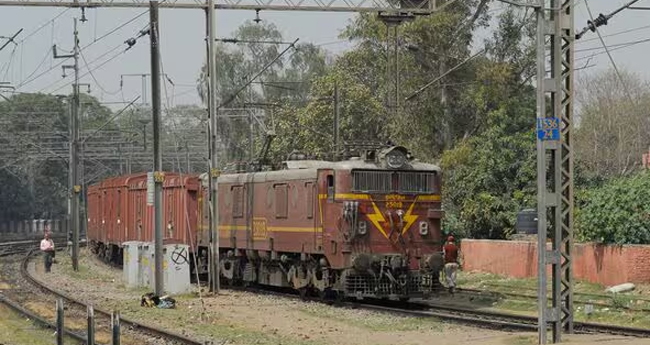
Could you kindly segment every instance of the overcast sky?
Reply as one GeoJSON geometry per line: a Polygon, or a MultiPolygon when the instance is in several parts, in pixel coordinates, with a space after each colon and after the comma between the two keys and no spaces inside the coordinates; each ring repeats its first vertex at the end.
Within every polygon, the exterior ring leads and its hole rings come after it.
{"type": "MultiPolygon", "coordinates": [[[[18,36],[19,46],[9,45],[0,52],[0,81],[7,81],[23,92],[39,92],[70,93],[71,71],[67,71],[68,77],[63,80],[61,67],[51,68],[62,60],[53,60],[51,46],[56,43],[62,49],[71,49],[73,18],[82,16],[79,9],[19,7],[1,7],[0,12],[0,36],[10,36],[22,27],[24,31],[18,36]]],[[[79,25],[81,47],[94,44],[83,50],[83,56],[93,71],[93,75],[82,76],[81,83],[90,83],[92,93],[104,102],[120,102],[133,99],[142,93],[141,77],[124,77],[124,86],[120,89],[120,74],[150,73],[148,36],[143,37],[131,50],[105,63],[123,49],[125,40],[136,35],[148,22],[148,14],[141,15],[146,9],[90,9],[85,12],[88,21],[79,25]],[[133,19],[140,16],[114,33],[104,36],[111,30],[133,19]]],[[[176,85],[174,89],[168,84],[169,105],[199,103],[195,88],[195,82],[205,55],[205,18],[202,10],[166,10],[162,9],[160,16],[163,68],[176,85]]],[[[612,18],[609,24],[600,29],[618,67],[636,72],[650,80],[650,69],[647,61],[650,54],[650,11],[627,10],[612,18]],[[645,39],[649,41],[627,46],[616,45],[645,39]]],[[[332,53],[339,53],[351,47],[350,43],[340,41],[338,35],[352,17],[351,13],[304,12],[268,12],[260,12],[261,20],[276,24],[288,41],[299,37],[300,41],[320,44],[332,53]]],[[[596,34],[589,32],[576,46],[576,68],[583,67],[589,59],[581,59],[595,54],[589,61],[590,68],[576,72],[579,76],[612,67],[596,34]]],[[[217,13],[217,37],[228,37],[242,23],[255,17],[255,11],[222,10],[217,13]]],[[[629,0],[588,0],[594,16],[609,12],[629,0]]],[[[575,21],[576,31],[585,26],[588,18],[584,0],[577,0],[575,21]]],[[[81,58],[81,76],[87,72],[86,63],[81,58]]],[[[650,6],[650,0],[640,0],[636,6],[650,6]]],[[[496,9],[503,6],[495,3],[491,8],[496,9]]],[[[113,109],[119,108],[119,104],[110,104],[113,109]]]]}

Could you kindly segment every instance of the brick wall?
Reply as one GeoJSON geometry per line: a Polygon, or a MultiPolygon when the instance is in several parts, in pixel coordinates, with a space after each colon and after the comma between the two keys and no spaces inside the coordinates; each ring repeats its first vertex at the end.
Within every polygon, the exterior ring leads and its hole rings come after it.
{"type": "MultiPolygon", "coordinates": [[[[608,246],[589,244],[575,244],[573,255],[573,266],[575,279],[598,283],[609,286],[627,282],[638,283],[650,283],[650,246],[633,245],[619,246],[608,246]]],[[[537,243],[528,241],[465,240],[464,240],[461,244],[461,250],[463,258],[463,269],[467,271],[486,272],[518,278],[537,277],[537,243]]]]}

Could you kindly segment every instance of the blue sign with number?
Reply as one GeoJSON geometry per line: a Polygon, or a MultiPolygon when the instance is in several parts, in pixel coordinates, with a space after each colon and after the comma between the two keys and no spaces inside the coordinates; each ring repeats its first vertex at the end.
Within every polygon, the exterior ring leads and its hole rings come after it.
{"type": "Polygon", "coordinates": [[[555,117],[551,117],[547,118],[537,118],[537,129],[538,139],[544,141],[552,141],[560,139],[559,118],[555,117]]]}

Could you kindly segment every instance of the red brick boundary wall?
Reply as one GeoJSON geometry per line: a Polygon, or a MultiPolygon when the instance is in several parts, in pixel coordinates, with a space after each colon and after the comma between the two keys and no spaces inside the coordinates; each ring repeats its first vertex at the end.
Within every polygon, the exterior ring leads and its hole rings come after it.
{"type": "MultiPolygon", "coordinates": [[[[574,279],[597,283],[609,286],[628,282],[637,283],[650,283],[650,246],[641,245],[610,246],[591,244],[575,244],[573,254],[574,279]]],[[[463,270],[470,271],[492,273],[517,278],[537,277],[537,243],[525,241],[473,240],[462,240],[461,247],[463,262],[463,270]]]]}

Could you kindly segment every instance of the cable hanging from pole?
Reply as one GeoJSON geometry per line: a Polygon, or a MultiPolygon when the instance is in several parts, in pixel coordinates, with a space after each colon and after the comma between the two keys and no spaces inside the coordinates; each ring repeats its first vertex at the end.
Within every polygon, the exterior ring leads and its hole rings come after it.
{"type": "MultiPolygon", "coordinates": [[[[583,35],[589,31],[596,32],[597,28],[603,25],[607,25],[609,19],[623,10],[630,7],[630,6],[639,1],[640,0],[633,0],[622,6],[610,13],[606,15],[600,13],[596,19],[590,13],[590,20],[587,21],[587,26],[583,28],[580,32],[576,34],[575,38],[576,40],[580,39],[583,35]]],[[[586,0],[585,5],[589,8],[586,0]]]]}
{"type": "Polygon", "coordinates": [[[263,73],[269,68],[287,52],[292,48],[295,48],[295,44],[298,42],[299,38],[297,38],[286,48],[278,55],[274,59],[268,63],[263,68],[244,84],[224,102],[216,108],[219,109],[226,106],[236,99],[238,94],[242,91],[255,80],[263,73]]]}

